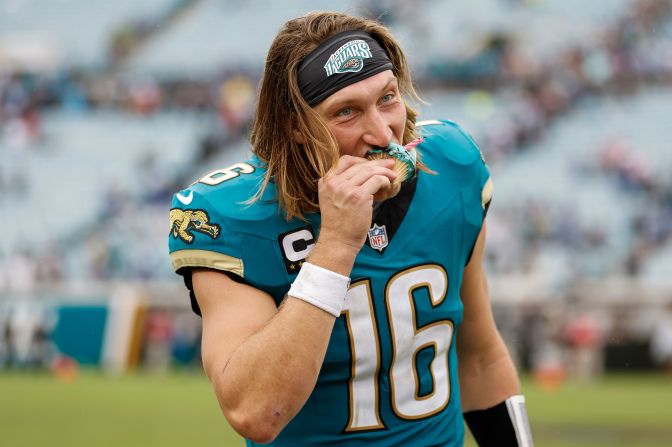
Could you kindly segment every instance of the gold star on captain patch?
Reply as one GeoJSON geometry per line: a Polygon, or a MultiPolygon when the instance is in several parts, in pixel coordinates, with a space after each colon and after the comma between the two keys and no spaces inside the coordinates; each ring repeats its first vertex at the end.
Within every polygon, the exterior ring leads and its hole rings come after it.
{"type": "Polygon", "coordinates": [[[291,270],[295,270],[295,264],[290,264],[289,267],[291,270]]]}
{"type": "Polygon", "coordinates": [[[299,261],[298,266],[299,264],[299,268],[300,267],[303,265],[304,261],[299,261]]]}

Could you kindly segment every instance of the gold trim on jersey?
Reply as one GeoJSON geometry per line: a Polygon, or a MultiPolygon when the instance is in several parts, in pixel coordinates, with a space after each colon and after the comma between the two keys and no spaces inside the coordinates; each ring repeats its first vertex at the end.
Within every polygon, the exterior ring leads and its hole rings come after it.
{"type": "Polygon", "coordinates": [[[424,120],[416,122],[416,127],[420,127],[428,125],[441,124],[445,124],[440,121],[436,120],[424,120]]]}
{"type": "Polygon", "coordinates": [[[484,210],[490,201],[491,201],[494,189],[493,183],[490,177],[488,179],[484,186],[482,190],[482,207],[484,210]]]}
{"type": "Polygon", "coordinates": [[[228,271],[237,275],[243,278],[243,260],[220,253],[204,250],[187,249],[176,251],[170,254],[173,268],[176,271],[184,267],[204,267],[219,270],[228,271]]]}

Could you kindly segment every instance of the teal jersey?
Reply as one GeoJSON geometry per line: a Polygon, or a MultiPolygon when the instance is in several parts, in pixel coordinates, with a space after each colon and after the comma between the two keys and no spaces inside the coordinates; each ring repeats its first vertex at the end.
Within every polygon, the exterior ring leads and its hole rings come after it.
{"type": "MultiPolygon", "coordinates": [[[[418,123],[424,141],[417,148],[424,162],[434,173],[420,172],[414,181],[406,182],[398,196],[377,205],[366,242],[355,261],[345,307],[335,324],[318,381],[306,404],[271,445],[276,446],[434,446],[462,446],[464,433],[457,374],[456,332],[464,314],[460,294],[463,273],[480,232],[493,190],[489,172],[475,143],[458,125],[447,120],[418,123]]],[[[259,202],[249,203],[265,174],[264,164],[255,158],[209,174],[174,197],[171,213],[170,251],[174,269],[184,275],[189,287],[189,268],[204,267],[225,271],[229,276],[267,292],[279,305],[319,235],[320,214],[308,214],[305,221],[295,219],[288,222],[278,207],[272,182],[259,202]]],[[[199,312],[192,293],[192,306],[199,312]]]]}

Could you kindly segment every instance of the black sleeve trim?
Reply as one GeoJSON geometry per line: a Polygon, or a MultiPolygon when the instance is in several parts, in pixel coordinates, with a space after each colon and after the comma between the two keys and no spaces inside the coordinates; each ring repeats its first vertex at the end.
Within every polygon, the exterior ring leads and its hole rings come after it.
{"type": "MultiPolygon", "coordinates": [[[[484,206],[483,213],[483,217],[482,224],[484,225],[490,205],[492,201],[493,200],[489,200],[484,206]]],[[[478,235],[477,237],[473,244],[471,248],[465,264],[465,268],[469,263],[470,261],[478,239],[478,235]]],[[[479,234],[480,236],[480,231],[479,234]]]]}
{"type": "MultiPolygon", "coordinates": [[[[191,304],[192,311],[199,316],[201,316],[201,311],[193,289],[192,274],[193,268],[189,267],[183,267],[176,272],[183,277],[184,283],[189,291],[189,295],[191,304]]],[[[232,280],[236,282],[241,284],[250,285],[250,283],[242,277],[233,273],[232,272],[214,269],[209,269],[225,274],[232,280]]]]}

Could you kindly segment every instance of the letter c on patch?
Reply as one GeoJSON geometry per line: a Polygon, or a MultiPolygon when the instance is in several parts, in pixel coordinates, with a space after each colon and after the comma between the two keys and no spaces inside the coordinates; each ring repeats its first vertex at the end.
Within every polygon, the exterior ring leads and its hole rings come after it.
{"type": "Polygon", "coordinates": [[[288,234],[282,239],[282,245],[284,253],[287,259],[292,262],[296,262],[305,259],[314,247],[315,243],[313,234],[306,229],[288,234]],[[297,242],[303,242],[304,247],[300,247],[299,249],[295,248],[297,242]]]}

